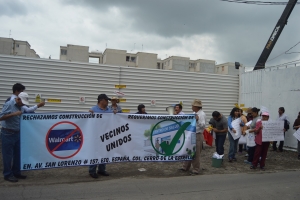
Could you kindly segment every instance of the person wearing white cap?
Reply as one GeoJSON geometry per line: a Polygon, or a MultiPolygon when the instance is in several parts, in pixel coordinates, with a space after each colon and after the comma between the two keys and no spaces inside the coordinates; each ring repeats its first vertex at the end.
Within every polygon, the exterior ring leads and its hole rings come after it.
{"type": "Polygon", "coordinates": [[[186,161],[183,163],[183,167],[180,169],[178,170],[184,171],[188,171],[192,165],[193,168],[190,174],[191,175],[195,175],[199,174],[200,168],[200,154],[201,152],[204,139],[203,134],[205,128],[206,122],[206,114],[203,112],[202,107],[202,103],[199,99],[195,99],[192,104],[192,109],[195,113],[196,125],[196,150],[194,159],[190,161],[186,161]]]}
{"type": "MultiPolygon", "coordinates": [[[[13,93],[5,102],[5,103],[18,97],[19,94],[25,90],[25,86],[20,83],[15,83],[17,84],[14,84],[12,88],[13,92],[13,93]]],[[[37,108],[43,107],[45,104],[45,102],[41,102],[36,105],[29,107],[26,105],[22,106],[22,112],[25,113],[30,113],[34,112],[37,108]]]]}
{"type": "Polygon", "coordinates": [[[0,121],[2,121],[2,127],[1,131],[2,145],[3,166],[3,170],[4,180],[12,182],[16,182],[20,179],[25,179],[27,176],[21,175],[20,166],[20,116],[22,113],[22,106],[29,104],[28,95],[27,93],[21,92],[16,98],[5,103],[2,110],[0,114],[0,121]]]}

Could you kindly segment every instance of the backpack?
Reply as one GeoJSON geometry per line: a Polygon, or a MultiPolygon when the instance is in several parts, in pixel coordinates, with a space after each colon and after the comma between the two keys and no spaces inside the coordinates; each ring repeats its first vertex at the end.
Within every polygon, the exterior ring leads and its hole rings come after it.
{"type": "Polygon", "coordinates": [[[285,118],[284,123],[284,128],[287,132],[288,131],[290,127],[289,126],[288,122],[285,118]]]}

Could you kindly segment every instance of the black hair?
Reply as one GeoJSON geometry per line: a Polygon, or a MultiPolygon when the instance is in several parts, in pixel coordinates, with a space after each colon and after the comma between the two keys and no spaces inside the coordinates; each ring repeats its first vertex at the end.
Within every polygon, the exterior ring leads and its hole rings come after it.
{"type": "Polygon", "coordinates": [[[219,117],[221,115],[218,111],[214,111],[212,114],[213,117],[219,117]]]}
{"type": "Polygon", "coordinates": [[[281,110],[284,114],[285,110],[284,107],[280,107],[279,110],[281,110]]]}
{"type": "Polygon", "coordinates": [[[235,117],[234,113],[237,111],[239,111],[239,108],[235,107],[231,110],[230,115],[231,117],[235,117]]]}
{"type": "Polygon", "coordinates": [[[144,108],[146,107],[142,104],[139,104],[137,108],[140,113],[143,107],[144,108]]]}
{"type": "Polygon", "coordinates": [[[173,107],[175,108],[177,106],[181,109],[182,109],[182,105],[181,104],[177,104],[173,107]]]}
{"type": "Polygon", "coordinates": [[[251,110],[253,111],[251,112],[254,112],[258,114],[260,110],[261,109],[259,109],[255,107],[254,106],[251,110]]]}
{"type": "Polygon", "coordinates": [[[14,84],[12,88],[14,94],[16,91],[24,91],[25,90],[25,86],[20,83],[15,83],[17,84],[14,84]]]}

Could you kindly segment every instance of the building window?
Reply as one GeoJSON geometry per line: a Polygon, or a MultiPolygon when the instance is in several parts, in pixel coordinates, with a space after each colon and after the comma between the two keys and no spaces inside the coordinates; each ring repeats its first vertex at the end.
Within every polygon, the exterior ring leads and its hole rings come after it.
{"type": "Polygon", "coordinates": [[[157,69],[160,69],[160,63],[157,63],[157,69]]]}
{"type": "Polygon", "coordinates": [[[222,71],[224,71],[224,66],[222,66],[222,71]]]}
{"type": "Polygon", "coordinates": [[[16,47],[19,48],[19,44],[16,44],[16,47]]]}
{"type": "Polygon", "coordinates": [[[136,58],[137,57],[131,57],[131,62],[135,62],[136,58]]]}
{"type": "Polygon", "coordinates": [[[161,69],[164,69],[164,64],[162,62],[162,66],[161,69]]]}
{"type": "Polygon", "coordinates": [[[129,63],[130,57],[128,56],[126,56],[126,61],[128,61],[129,63]]]}
{"type": "Polygon", "coordinates": [[[61,55],[67,55],[67,50],[63,49],[61,49],[61,55]]]}

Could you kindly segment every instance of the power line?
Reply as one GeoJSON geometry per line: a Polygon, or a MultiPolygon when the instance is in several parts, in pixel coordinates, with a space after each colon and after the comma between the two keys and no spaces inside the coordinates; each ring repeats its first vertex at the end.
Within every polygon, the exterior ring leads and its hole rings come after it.
{"type": "Polygon", "coordinates": [[[300,41],[293,46],[284,52],[273,58],[267,61],[268,62],[275,59],[284,54],[300,53],[300,52],[287,52],[289,51],[295,47],[299,44],[300,44],[300,41]]]}
{"type": "MultiPolygon", "coordinates": [[[[221,1],[233,3],[242,3],[247,4],[262,5],[286,5],[289,3],[287,2],[276,2],[260,1],[253,1],[237,0],[221,0],[221,1]]],[[[300,4],[300,2],[296,2],[296,4],[300,4]]]]}
{"type": "Polygon", "coordinates": [[[265,67],[267,68],[278,67],[282,66],[286,66],[295,65],[295,66],[300,63],[300,59],[296,60],[295,60],[280,64],[272,66],[265,67]]]}

